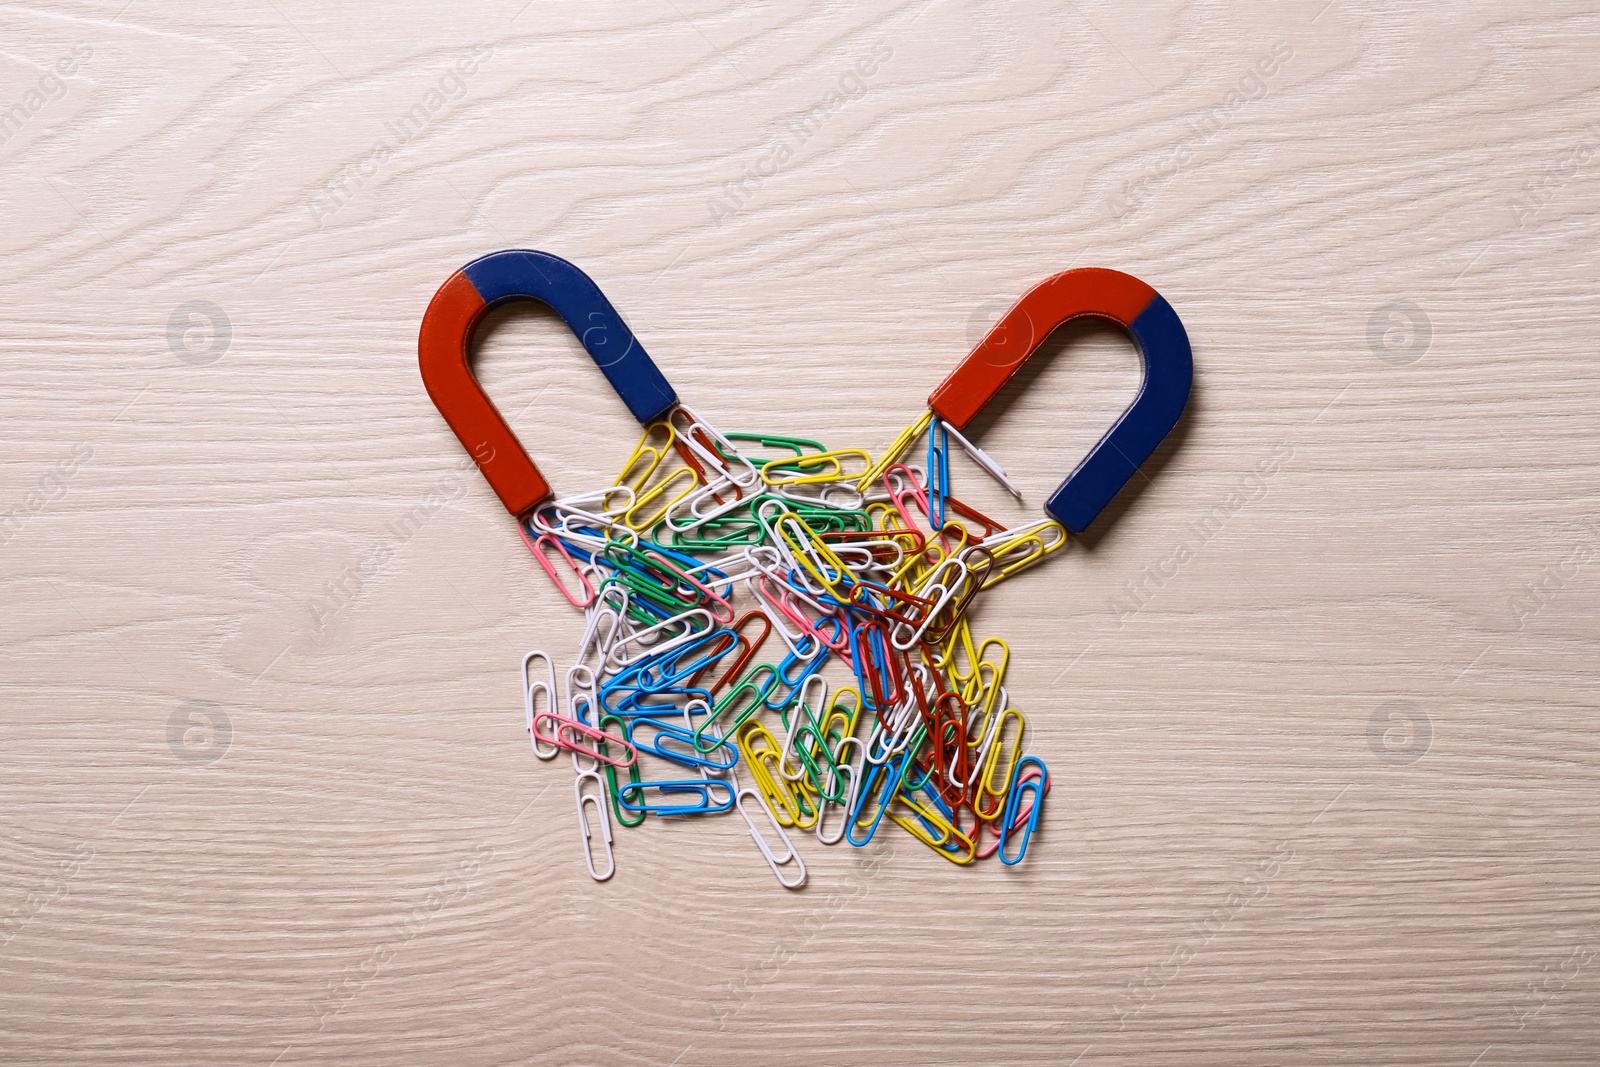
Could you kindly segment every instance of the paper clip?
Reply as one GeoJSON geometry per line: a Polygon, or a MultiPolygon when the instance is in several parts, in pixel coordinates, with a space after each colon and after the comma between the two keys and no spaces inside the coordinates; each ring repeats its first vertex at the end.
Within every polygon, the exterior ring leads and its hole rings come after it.
{"type": "Polygon", "coordinates": [[[760,483],[760,471],[754,463],[740,455],[730,439],[714,429],[687,405],[679,404],[669,415],[669,421],[686,417],[687,425],[679,431],[680,440],[708,466],[741,490],[752,488],[760,483]]]}
{"type": "Polygon", "coordinates": [[[629,496],[627,506],[616,514],[624,514],[636,505],[638,495],[659,467],[675,440],[676,431],[667,420],[654,420],[646,425],[639,441],[623,466],[622,470],[608,491],[620,489],[628,491],[629,496]],[[652,444],[652,438],[659,434],[664,439],[658,444],[652,444]]]}
{"type": "Polygon", "coordinates": [[[723,745],[753,716],[765,707],[765,698],[777,681],[777,671],[769,664],[759,664],[753,668],[713,706],[709,715],[693,735],[694,746],[702,753],[709,753],[719,745],[723,745]],[[709,748],[703,738],[705,732],[715,722],[721,735],[714,738],[709,748]],[[724,726],[719,720],[729,709],[733,709],[732,721],[724,726]],[[756,680],[764,673],[766,677],[764,683],[756,680]]]}
{"type": "Polygon", "coordinates": [[[821,815],[820,805],[803,783],[785,778],[781,771],[783,752],[775,738],[761,722],[748,722],[735,737],[736,745],[742,758],[747,762],[758,791],[779,825],[806,829],[815,825],[821,815]]]}
{"type": "MultiPolygon", "coordinates": [[[[1001,820],[985,821],[974,817],[975,822],[971,837],[981,842],[987,833],[989,840],[985,843],[981,843],[976,853],[977,859],[992,857],[999,849],[1001,820]]],[[[1027,820],[1035,804],[1042,803],[1043,797],[1048,796],[1051,786],[1049,779],[1046,774],[1042,779],[1042,789],[1038,797],[1029,797],[1025,806],[1019,801],[1018,809],[1003,821],[1010,831],[1018,830],[1027,820]]],[[[1038,768],[1029,765],[1018,769],[1017,780],[1023,782],[1041,777],[1038,768]]],[[[1012,784],[1012,792],[1016,791],[1016,783],[1012,784]]]]}
{"type": "Polygon", "coordinates": [[[764,643],[772,628],[772,624],[765,614],[756,610],[745,612],[729,629],[734,633],[733,647],[743,649],[738,655],[724,664],[715,660],[690,678],[691,684],[704,686],[714,695],[745,670],[751,659],[764,643]],[[752,641],[744,631],[752,619],[761,623],[761,634],[752,641]],[[714,668],[718,668],[714,682],[706,678],[705,674],[714,668]]]}
{"type": "Polygon", "coordinates": [[[868,761],[862,774],[861,785],[853,797],[846,824],[845,840],[852,845],[859,847],[868,843],[874,835],[895,794],[899,789],[911,762],[911,758],[918,746],[914,742],[902,751],[895,763],[875,764],[868,761]],[[876,812],[868,820],[862,813],[872,801],[876,790],[876,812]],[[866,833],[858,838],[853,832],[865,825],[866,833]]]}
{"type": "Polygon", "coordinates": [[[615,864],[611,826],[602,797],[607,787],[598,774],[591,772],[577,774],[574,784],[578,822],[581,835],[584,860],[589,873],[595,881],[605,881],[615,873],[615,864]],[[593,808],[594,817],[600,826],[607,865],[603,874],[598,871],[594,862],[594,846],[593,835],[589,819],[585,811],[586,803],[593,808]],[[585,781],[593,783],[600,795],[585,793],[584,788],[585,781]]]}
{"type": "Polygon", "coordinates": [[[531,747],[538,758],[545,760],[553,759],[560,751],[553,743],[548,750],[540,748],[540,736],[534,732],[534,722],[536,715],[555,710],[555,682],[553,662],[545,652],[535,650],[527,653],[522,662],[523,686],[525,701],[526,727],[529,732],[531,747]],[[543,659],[546,678],[533,677],[530,667],[535,658],[543,659]],[[543,709],[538,707],[542,699],[543,709]]]}
{"type": "Polygon", "coordinates": [[[995,725],[992,738],[977,778],[977,788],[973,796],[972,807],[979,818],[991,820],[1001,815],[1010,781],[1013,777],[1026,726],[1023,716],[1013,709],[1006,709],[1000,716],[995,725]],[[1000,740],[1004,733],[1007,719],[1015,720],[1017,727],[1012,737],[1008,754],[1002,762],[1001,755],[1004,748],[1000,740]],[[994,803],[987,803],[986,798],[994,803]]]}
{"type": "Polygon", "coordinates": [[[860,740],[853,736],[845,736],[839,741],[834,753],[836,780],[843,794],[841,800],[836,803],[824,797],[819,805],[819,815],[814,829],[818,837],[824,844],[836,844],[842,839],[849,825],[849,813],[856,808],[856,800],[862,769],[865,765],[865,751],[860,740]],[[838,808],[842,815],[837,832],[825,831],[825,818],[828,808],[838,808]],[[844,756],[843,751],[846,745],[853,745],[857,752],[856,762],[852,764],[844,756]]]}
{"type": "MultiPolygon", "coordinates": [[[[711,753],[702,753],[695,744],[692,730],[669,721],[651,717],[639,717],[630,721],[627,728],[627,738],[637,749],[689,768],[716,771],[732,769],[738,761],[738,753],[729,746],[727,760],[710,759],[711,753]],[[654,736],[642,741],[636,738],[635,732],[642,727],[655,730],[654,736]],[[666,746],[666,740],[676,741],[683,747],[679,750],[666,746]]],[[[704,710],[704,701],[691,702],[684,715],[697,704],[704,710]]],[[[712,753],[718,752],[718,748],[713,746],[712,753]]]]}
{"type": "Polygon", "coordinates": [[[583,608],[588,606],[595,598],[595,591],[579,566],[573,559],[566,545],[561,539],[550,533],[541,534],[537,539],[530,539],[519,522],[518,530],[536,560],[565,598],[576,607],[583,608]],[[558,573],[556,567],[550,560],[546,551],[547,547],[554,547],[567,568],[575,573],[582,593],[581,597],[570,590],[558,573]]]}
{"type": "Polygon", "coordinates": [[[1011,481],[1002,467],[982,450],[972,443],[957,429],[941,420],[939,424],[944,432],[954,439],[958,444],[979,466],[993,477],[1019,501],[1023,499],[1022,491],[1011,481]]]}
{"type": "Polygon", "coordinates": [[[804,863],[777,818],[754,790],[744,787],[735,794],[735,805],[746,822],[749,831],[780,884],[789,889],[799,888],[805,883],[807,875],[804,863]],[[766,817],[783,845],[784,854],[781,858],[776,855],[750,813],[745,802],[746,797],[751,798],[756,806],[766,817]],[[784,867],[791,863],[795,865],[794,878],[785,879],[784,867]]]}
{"type": "Polygon", "coordinates": [[[1009,866],[1020,862],[1025,856],[1029,842],[1037,827],[1042,809],[1044,796],[1049,786],[1048,771],[1043,762],[1035,756],[1023,756],[1017,763],[1008,794],[1004,815],[999,826],[997,848],[1003,863],[1009,866]],[[1008,843],[1019,830],[1020,823],[1020,842],[1015,858],[1006,856],[1006,848],[1008,843]],[[1020,808],[1024,792],[1028,793],[1031,803],[1025,811],[1020,808]],[[1038,769],[1036,774],[1024,778],[1024,771],[1030,767],[1038,769]]]}
{"type": "Polygon", "coordinates": [[[872,464],[856,483],[856,489],[865,492],[870,485],[881,477],[888,468],[898,462],[927,427],[934,414],[931,405],[929,410],[923,412],[917,420],[900,432],[880,456],[877,462],[872,464]]]}
{"type": "Polygon", "coordinates": [[[605,734],[602,730],[575,719],[551,712],[535,714],[533,731],[537,734],[541,722],[554,723],[553,734],[540,738],[548,740],[562,748],[592,757],[602,763],[620,767],[636,763],[637,753],[633,746],[623,738],[605,734]],[[618,759],[609,755],[603,747],[604,743],[615,743],[625,751],[625,758],[618,759]]]}
{"type": "Polygon", "coordinates": [[[714,778],[632,782],[619,789],[619,802],[630,811],[652,813],[660,816],[684,814],[711,813],[729,810],[734,804],[734,795],[728,783],[714,778]],[[647,788],[667,795],[692,794],[699,797],[699,801],[686,804],[644,803],[642,799],[647,788]],[[712,796],[715,786],[727,793],[727,801],[713,801],[712,796]],[[629,802],[629,793],[637,794],[641,802],[629,802]]]}
{"type": "Polygon", "coordinates": [[[814,701],[820,708],[826,701],[826,683],[821,677],[813,676],[808,679],[792,709],[792,718],[785,723],[788,728],[779,769],[781,776],[790,781],[805,780],[813,791],[824,801],[839,802],[843,800],[843,785],[834,753],[811,711],[811,700],[807,700],[807,690],[816,689],[814,701]],[[800,765],[791,773],[786,769],[787,757],[792,753],[800,765]]]}
{"type": "Polygon", "coordinates": [[[928,803],[919,802],[904,788],[890,799],[888,814],[890,819],[952,863],[963,866],[975,859],[976,847],[974,840],[955,826],[948,808],[944,807],[937,797],[923,786],[918,790],[928,797],[928,803]],[[902,815],[892,809],[897,804],[907,808],[910,815],[902,815]]]}
{"type": "Polygon", "coordinates": [[[945,517],[945,501],[949,494],[948,432],[941,419],[934,417],[930,422],[928,430],[927,475],[924,510],[930,525],[936,531],[943,528],[945,517]]]}
{"type": "MultiPolygon", "coordinates": [[[[602,764],[601,769],[606,782],[606,789],[611,801],[612,810],[618,823],[627,827],[635,827],[642,824],[646,817],[644,813],[627,811],[620,803],[617,776],[617,767],[608,762],[602,764]]],[[[625,729],[623,722],[614,716],[601,715],[599,723],[603,731],[608,724],[619,730],[625,729]]],[[[630,784],[639,784],[642,779],[637,761],[627,767],[630,784]]],[[[606,743],[602,740],[597,747],[603,755],[606,751],[606,743]]]]}
{"type": "Polygon", "coordinates": [[[586,725],[597,725],[597,719],[591,721],[598,712],[594,669],[580,662],[569,668],[563,678],[566,714],[570,718],[586,725]]]}

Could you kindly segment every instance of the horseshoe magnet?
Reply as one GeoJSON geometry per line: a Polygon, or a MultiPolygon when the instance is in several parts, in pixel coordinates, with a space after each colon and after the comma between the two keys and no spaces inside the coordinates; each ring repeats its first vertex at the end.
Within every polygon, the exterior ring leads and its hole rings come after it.
{"type": "Polygon", "coordinates": [[[1044,510],[1074,533],[1081,534],[1176,425],[1190,396],[1193,376],[1192,351],[1187,335],[1175,311],[1153,288],[1131,275],[1105,268],[1080,268],[1057,274],[1027,292],[929,397],[929,408],[941,419],[961,431],[1058,327],[1073,318],[1092,317],[1111,321],[1126,330],[1143,358],[1144,380],[1134,401],[1046,502],[1044,510]]]}
{"type": "Polygon", "coordinates": [[[643,425],[663,415],[677,403],[676,393],[593,280],[576,266],[547,252],[505,249],[476,259],[451,276],[437,291],[423,317],[418,342],[419,366],[428,394],[509,512],[520,518],[551,494],[550,487],[475,377],[468,360],[473,332],[489,308],[514,299],[538,300],[557,312],[572,330],[633,415],[643,425]]]}

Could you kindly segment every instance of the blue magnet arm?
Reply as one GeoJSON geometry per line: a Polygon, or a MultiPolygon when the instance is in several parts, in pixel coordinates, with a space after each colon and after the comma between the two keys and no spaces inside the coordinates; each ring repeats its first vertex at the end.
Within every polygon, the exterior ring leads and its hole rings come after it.
{"type": "Polygon", "coordinates": [[[563,318],[637,420],[644,424],[663,415],[678,402],[676,393],[593,280],[575,265],[549,253],[532,250],[505,250],[482,256],[462,269],[487,306],[517,297],[537,300],[549,306],[563,318]]]}
{"type": "Polygon", "coordinates": [[[1143,357],[1144,377],[1139,394],[1127,410],[1047,501],[1044,510],[1074,533],[1081,534],[1176,425],[1190,396],[1193,378],[1192,350],[1186,332],[1175,311],[1165,299],[1156,294],[1128,328],[1143,357]]]}

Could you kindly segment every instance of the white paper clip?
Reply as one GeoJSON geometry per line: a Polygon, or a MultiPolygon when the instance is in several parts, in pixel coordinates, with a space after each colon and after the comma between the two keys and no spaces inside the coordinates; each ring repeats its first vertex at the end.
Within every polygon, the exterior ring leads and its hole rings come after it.
{"type": "Polygon", "coordinates": [[[799,888],[805,883],[807,875],[805,866],[787,835],[756,790],[747,787],[739,790],[735,797],[735,805],[745,820],[752,836],[780,884],[789,889],[799,888]],[[780,859],[774,852],[744,803],[746,795],[755,800],[755,805],[764,814],[783,843],[785,853],[780,859]],[[792,862],[797,876],[790,880],[786,879],[783,868],[792,862]]]}
{"type": "Polygon", "coordinates": [[[615,873],[615,862],[613,848],[613,839],[609,815],[604,805],[605,785],[599,774],[592,771],[577,774],[574,784],[578,821],[582,839],[582,847],[587,870],[595,881],[605,881],[615,873]],[[607,868],[603,874],[597,871],[594,861],[593,833],[584,809],[586,804],[592,804],[599,822],[603,841],[607,868]],[[600,795],[586,794],[583,789],[585,779],[593,782],[600,795]]]}
{"type": "Polygon", "coordinates": [[[966,439],[958,430],[947,422],[941,421],[940,425],[968,454],[976,463],[997,480],[1020,502],[1023,498],[1022,491],[1010,480],[1000,465],[979,448],[966,439]]]}
{"type": "Polygon", "coordinates": [[[560,750],[551,743],[548,751],[540,747],[540,737],[534,729],[536,715],[555,710],[555,681],[553,661],[545,652],[534,650],[525,655],[522,666],[524,688],[526,723],[533,751],[538,758],[546,760],[554,758],[560,750]],[[536,657],[544,661],[545,678],[535,678],[529,668],[536,657]],[[543,700],[542,707],[535,706],[541,695],[543,700]]]}

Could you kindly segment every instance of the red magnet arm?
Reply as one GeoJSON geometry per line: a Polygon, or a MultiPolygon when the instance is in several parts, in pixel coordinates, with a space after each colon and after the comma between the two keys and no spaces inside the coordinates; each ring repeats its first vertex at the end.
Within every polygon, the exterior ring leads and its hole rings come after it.
{"type": "Polygon", "coordinates": [[[1128,330],[1157,294],[1153,288],[1133,276],[1105,268],[1080,268],[1055,275],[1030,289],[932,394],[928,404],[937,416],[961,430],[984,407],[1054,330],[1071,319],[1081,317],[1105,318],[1128,330]]]}
{"type": "Polygon", "coordinates": [[[442,285],[427,308],[419,332],[419,359],[426,388],[439,411],[466,448],[507,510],[520,517],[550,495],[550,488],[515,435],[479,385],[468,365],[468,347],[476,321],[486,309],[485,301],[464,272],[458,271],[442,285]]]}

